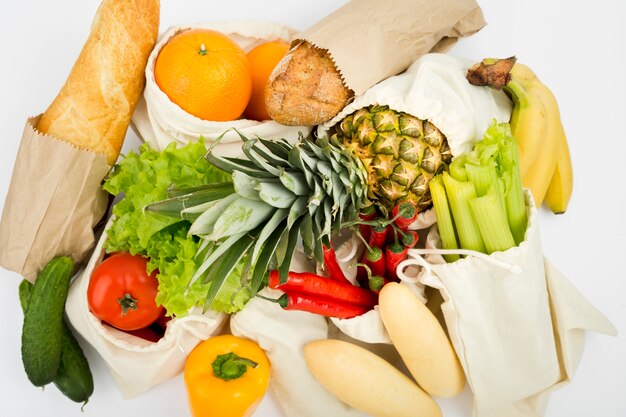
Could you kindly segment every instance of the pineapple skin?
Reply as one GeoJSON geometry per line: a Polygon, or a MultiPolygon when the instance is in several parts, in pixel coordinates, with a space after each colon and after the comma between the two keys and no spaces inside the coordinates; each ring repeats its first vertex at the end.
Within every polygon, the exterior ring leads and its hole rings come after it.
{"type": "Polygon", "coordinates": [[[368,198],[385,213],[389,213],[396,204],[406,201],[413,203],[420,212],[430,207],[432,202],[428,184],[433,177],[445,170],[453,158],[446,138],[436,126],[429,122],[408,114],[390,109],[388,106],[370,106],[358,110],[345,118],[331,129],[331,140],[350,150],[361,162],[367,171],[368,185],[368,198]]]}

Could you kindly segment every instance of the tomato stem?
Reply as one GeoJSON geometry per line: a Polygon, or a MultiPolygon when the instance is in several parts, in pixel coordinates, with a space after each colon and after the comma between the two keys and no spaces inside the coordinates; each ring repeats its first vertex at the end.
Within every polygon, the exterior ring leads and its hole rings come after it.
{"type": "Polygon", "coordinates": [[[138,308],[136,299],[134,299],[130,293],[125,293],[123,297],[119,298],[117,301],[120,306],[121,306],[122,310],[122,315],[125,316],[128,312],[130,309],[135,310],[139,309],[138,308]]]}
{"type": "Polygon", "coordinates": [[[239,378],[247,372],[248,366],[254,368],[258,367],[258,363],[244,357],[242,357],[232,352],[226,354],[218,355],[212,364],[213,372],[216,377],[226,381],[239,378]]]}

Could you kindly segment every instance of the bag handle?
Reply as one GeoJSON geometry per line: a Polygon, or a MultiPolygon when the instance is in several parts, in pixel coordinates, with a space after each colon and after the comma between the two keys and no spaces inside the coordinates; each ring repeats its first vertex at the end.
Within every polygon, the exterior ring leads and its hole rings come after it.
{"type": "Polygon", "coordinates": [[[522,268],[518,265],[505,262],[483,253],[476,251],[464,249],[423,249],[409,249],[407,254],[408,258],[399,264],[397,270],[398,278],[402,281],[408,283],[418,283],[417,277],[409,277],[404,272],[405,268],[409,266],[420,266],[428,278],[432,274],[431,264],[421,255],[452,255],[456,254],[460,255],[473,256],[493,265],[504,269],[513,273],[518,274],[522,272],[522,268]]]}

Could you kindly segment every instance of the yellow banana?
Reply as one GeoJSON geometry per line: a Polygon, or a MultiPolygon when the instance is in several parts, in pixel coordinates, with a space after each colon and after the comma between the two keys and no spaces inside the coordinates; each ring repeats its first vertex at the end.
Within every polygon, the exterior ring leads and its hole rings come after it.
{"type": "Polygon", "coordinates": [[[524,179],[533,168],[543,151],[543,140],[546,134],[547,126],[547,111],[542,101],[535,94],[529,94],[522,82],[512,77],[504,88],[512,98],[514,105],[510,122],[513,135],[518,141],[521,174],[524,179]]]}
{"type": "Polygon", "coordinates": [[[566,138],[561,121],[557,102],[550,90],[540,81],[529,67],[516,62],[515,57],[503,59],[486,59],[468,70],[468,81],[475,85],[486,85],[495,88],[503,88],[515,103],[510,122],[513,135],[518,139],[521,175],[524,186],[531,190],[537,207],[541,206],[544,197],[551,210],[556,213],[565,212],[572,190],[573,182],[572,167],[566,138]]]}
{"type": "Polygon", "coordinates": [[[561,214],[565,212],[568,206],[573,190],[573,168],[569,149],[565,134],[563,134],[558,151],[559,153],[556,167],[553,176],[547,190],[545,197],[545,202],[553,213],[557,214],[561,214]]]}
{"type": "Polygon", "coordinates": [[[541,146],[541,151],[530,170],[522,174],[522,179],[523,185],[531,190],[535,201],[536,207],[540,207],[542,203],[556,168],[559,144],[561,143],[560,136],[562,131],[560,121],[558,114],[554,114],[549,99],[552,95],[545,85],[541,83],[537,78],[527,82],[527,93],[536,97],[542,102],[547,113],[546,126],[546,130],[544,136],[540,138],[541,146]]]}
{"type": "Polygon", "coordinates": [[[527,66],[516,61],[511,69],[510,73],[513,78],[526,82],[531,81],[537,79],[536,74],[527,66]]]}
{"type": "Polygon", "coordinates": [[[536,91],[536,94],[540,96],[546,107],[549,117],[549,122],[553,127],[554,133],[556,136],[555,140],[557,144],[555,152],[556,154],[556,165],[545,194],[545,201],[547,205],[554,213],[559,214],[563,213],[567,208],[573,189],[573,170],[567,138],[561,120],[558,104],[552,92],[545,85],[541,84],[532,88],[531,91],[536,91]]]}

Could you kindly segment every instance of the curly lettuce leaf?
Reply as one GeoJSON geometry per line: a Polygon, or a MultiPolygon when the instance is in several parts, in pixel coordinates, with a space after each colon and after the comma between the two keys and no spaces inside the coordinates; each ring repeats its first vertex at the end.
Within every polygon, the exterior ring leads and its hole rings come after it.
{"type": "MultiPolygon", "coordinates": [[[[200,243],[198,238],[188,234],[190,222],[145,211],[142,210],[146,205],[167,198],[167,190],[172,187],[181,188],[194,187],[210,183],[231,181],[230,175],[214,167],[204,157],[207,150],[201,141],[178,148],[173,143],[160,152],[153,149],[147,144],[141,145],[138,153],[131,151],[113,170],[102,187],[113,195],[124,194],[124,198],[113,207],[114,221],[109,229],[105,248],[107,252],[124,251],[149,257],[148,272],[158,269],[159,290],[156,301],[165,307],[169,315],[184,316],[194,306],[202,306],[210,286],[198,280],[189,286],[190,279],[200,264],[196,257],[200,243]]],[[[211,307],[215,310],[230,313],[240,310],[249,298],[249,293],[240,284],[241,268],[237,268],[229,277],[211,307]]]]}

